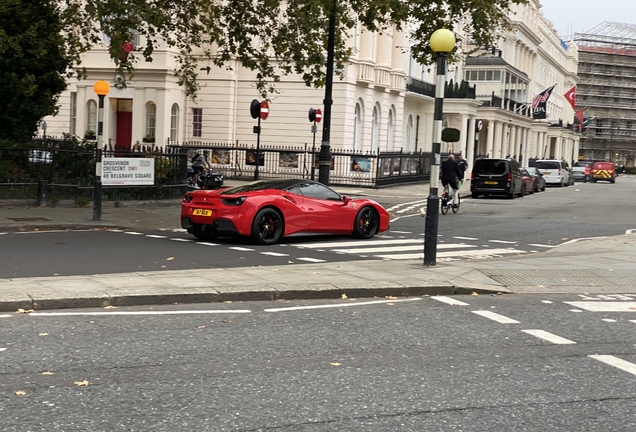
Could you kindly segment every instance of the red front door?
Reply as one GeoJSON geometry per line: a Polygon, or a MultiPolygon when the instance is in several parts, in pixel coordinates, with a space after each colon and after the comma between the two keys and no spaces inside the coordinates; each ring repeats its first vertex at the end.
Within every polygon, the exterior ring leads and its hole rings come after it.
{"type": "Polygon", "coordinates": [[[124,151],[129,151],[131,147],[132,135],[132,112],[118,111],[117,114],[117,128],[116,145],[118,149],[124,151]]]}

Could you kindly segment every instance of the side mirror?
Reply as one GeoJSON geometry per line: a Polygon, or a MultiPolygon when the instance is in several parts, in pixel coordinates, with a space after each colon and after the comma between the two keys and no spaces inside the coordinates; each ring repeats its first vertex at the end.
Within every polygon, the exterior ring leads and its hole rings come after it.
{"type": "Polygon", "coordinates": [[[342,196],[342,200],[344,205],[346,205],[352,200],[347,196],[342,196]]]}

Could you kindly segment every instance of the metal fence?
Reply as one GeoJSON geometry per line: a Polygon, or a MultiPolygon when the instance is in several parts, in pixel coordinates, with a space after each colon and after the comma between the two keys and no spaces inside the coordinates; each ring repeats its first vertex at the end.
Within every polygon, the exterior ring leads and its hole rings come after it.
{"type": "MultiPolygon", "coordinates": [[[[254,179],[258,151],[258,168],[259,178],[295,178],[318,179],[318,171],[319,147],[306,145],[300,146],[262,146],[257,150],[252,144],[197,142],[172,143],[167,145],[166,152],[171,153],[187,154],[189,159],[196,153],[200,153],[204,150],[210,150],[209,160],[214,170],[222,173],[226,178],[243,179],[254,179]]],[[[427,181],[430,176],[431,153],[418,152],[414,153],[393,152],[377,153],[332,149],[329,181],[331,185],[374,187],[380,187],[394,184],[427,181]]]]}

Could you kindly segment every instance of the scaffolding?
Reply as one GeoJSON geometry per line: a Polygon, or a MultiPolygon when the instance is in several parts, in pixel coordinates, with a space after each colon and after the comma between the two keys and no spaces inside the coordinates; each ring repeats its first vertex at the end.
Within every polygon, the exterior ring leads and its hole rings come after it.
{"type": "Polygon", "coordinates": [[[581,143],[580,158],[598,160],[611,160],[619,165],[636,166],[636,25],[612,22],[604,22],[587,32],[574,34],[574,42],[578,45],[579,57],[577,96],[576,102],[577,110],[585,108],[584,117],[593,121],[585,128],[581,143]]]}

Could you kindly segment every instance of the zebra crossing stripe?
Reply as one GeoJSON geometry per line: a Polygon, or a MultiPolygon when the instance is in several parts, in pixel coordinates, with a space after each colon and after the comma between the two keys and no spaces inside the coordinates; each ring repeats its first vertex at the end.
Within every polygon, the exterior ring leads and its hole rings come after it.
{"type": "MultiPolygon", "coordinates": [[[[526,253],[525,251],[510,249],[490,249],[488,250],[453,251],[439,252],[437,254],[437,258],[456,258],[460,257],[469,258],[485,258],[485,257],[502,255],[516,253],[526,253]]],[[[376,257],[385,259],[398,260],[416,260],[423,259],[424,255],[423,252],[418,254],[389,254],[375,255],[376,257]]]]}
{"type": "Polygon", "coordinates": [[[591,358],[609,365],[622,370],[636,376],[636,364],[626,361],[614,356],[610,355],[587,355],[591,358]]]}
{"type": "MultiPolygon", "coordinates": [[[[362,248],[350,249],[333,249],[332,251],[336,252],[347,253],[361,253],[384,252],[393,252],[408,251],[423,250],[423,244],[421,241],[420,244],[411,246],[399,246],[377,247],[362,248]]],[[[437,244],[437,250],[444,249],[471,248],[478,247],[474,245],[460,244],[437,244]]]]}
{"type": "Polygon", "coordinates": [[[298,245],[299,248],[315,249],[336,248],[342,246],[350,247],[355,246],[369,246],[405,244],[415,243],[422,244],[423,239],[420,238],[416,239],[401,239],[379,240],[348,241],[307,243],[298,245]]]}

